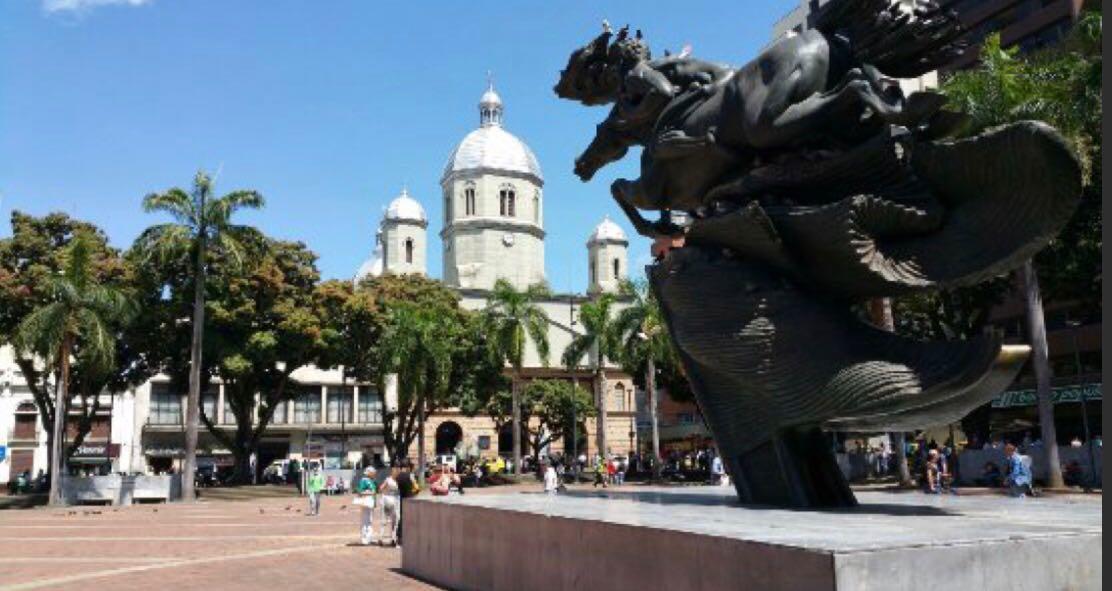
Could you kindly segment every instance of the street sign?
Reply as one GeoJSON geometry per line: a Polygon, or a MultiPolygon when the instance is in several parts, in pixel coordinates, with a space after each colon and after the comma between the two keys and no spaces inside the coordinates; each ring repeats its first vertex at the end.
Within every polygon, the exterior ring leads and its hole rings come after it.
{"type": "Polygon", "coordinates": [[[6,460],[7,454],[7,447],[5,446],[0,446],[0,462],[2,462],[6,460]]]}

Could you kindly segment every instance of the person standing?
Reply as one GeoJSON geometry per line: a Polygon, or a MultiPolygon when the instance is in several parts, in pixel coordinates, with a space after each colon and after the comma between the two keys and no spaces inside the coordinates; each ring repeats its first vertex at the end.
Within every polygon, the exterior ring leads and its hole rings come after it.
{"type": "Polygon", "coordinates": [[[383,512],[380,524],[380,545],[385,535],[387,528],[389,529],[389,544],[397,545],[398,528],[400,521],[400,500],[399,493],[400,489],[397,479],[400,470],[394,467],[383,481],[380,488],[383,512]]]}
{"type": "Polygon", "coordinates": [[[319,466],[314,466],[308,479],[307,488],[309,499],[309,516],[315,516],[319,515],[320,505],[320,496],[324,487],[324,477],[320,470],[319,466]]]}
{"type": "Polygon", "coordinates": [[[603,457],[599,456],[596,461],[595,468],[595,479],[593,484],[593,488],[597,488],[600,483],[605,489],[607,486],[607,468],[608,464],[603,457]]]}
{"type": "Polygon", "coordinates": [[[361,543],[368,546],[373,540],[373,519],[377,489],[375,479],[375,468],[367,467],[362,478],[357,482],[356,491],[361,504],[361,543]]]}
{"type": "Polygon", "coordinates": [[[395,532],[395,546],[401,546],[403,542],[403,512],[405,499],[416,496],[418,489],[407,464],[403,464],[396,480],[398,488],[398,499],[395,532]]]}
{"type": "Polygon", "coordinates": [[[557,492],[559,484],[559,479],[555,468],[550,462],[544,472],[544,491],[550,495],[555,495],[557,492]]]}
{"type": "Polygon", "coordinates": [[[720,456],[716,454],[711,461],[711,468],[712,484],[719,485],[722,483],[722,477],[724,473],[724,467],[720,456]]]}
{"type": "Polygon", "coordinates": [[[1029,469],[1023,461],[1022,456],[1018,453],[1014,444],[1009,443],[1004,447],[1007,465],[1007,473],[1005,477],[1004,483],[1011,497],[1024,497],[1031,487],[1031,474],[1029,469]]]}

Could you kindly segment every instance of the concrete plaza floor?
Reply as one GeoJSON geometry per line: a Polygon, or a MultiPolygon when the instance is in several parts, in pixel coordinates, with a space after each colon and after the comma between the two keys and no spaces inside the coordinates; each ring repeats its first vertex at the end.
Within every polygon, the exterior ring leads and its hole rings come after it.
{"type": "MultiPolygon", "coordinates": [[[[206,500],[193,505],[143,505],[124,508],[90,507],[16,509],[0,511],[0,591],[23,589],[151,589],[169,585],[175,588],[206,589],[265,589],[269,591],[319,589],[386,588],[401,590],[433,588],[400,572],[400,549],[358,546],[358,512],[350,505],[351,495],[325,497],[320,517],[306,518],[304,498],[271,498],[234,501],[206,500]]],[[[1099,495],[1067,495],[1053,498],[1027,499],[1025,504],[1037,514],[1069,513],[1065,520],[1086,527],[1099,520],[1102,509],[1099,495]]],[[[568,510],[582,500],[604,495],[620,500],[613,508],[619,515],[631,511],[629,500],[639,507],[653,506],[653,488],[631,485],[595,491],[589,486],[572,486],[572,495],[560,502],[568,510]]],[[[452,497],[450,502],[485,505],[544,503],[543,495],[520,493],[540,491],[539,484],[470,490],[463,498],[452,497]]],[[[698,513],[721,511],[723,500],[709,487],[679,487],[685,496],[707,502],[698,513]]],[[[898,515],[898,506],[923,501],[919,493],[870,493],[863,495],[870,501],[892,507],[898,515]]],[[[1009,499],[993,496],[976,499],[974,506],[1009,505],[1009,499]]],[[[956,499],[935,498],[930,500],[943,514],[956,499]]],[[[695,525],[711,515],[689,515],[695,525]]]]}
{"type": "Polygon", "coordinates": [[[351,495],[325,497],[319,517],[306,517],[303,498],[273,498],[238,501],[211,501],[194,504],[144,505],[123,508],[101,507],[42,508],[0,511],[0,591],[31,589],[250,589],[283,590],[381,588],[403,590],[432,588],[399,572],[400,549],[358,545],[359,511],[350,505],[351,495]]]}

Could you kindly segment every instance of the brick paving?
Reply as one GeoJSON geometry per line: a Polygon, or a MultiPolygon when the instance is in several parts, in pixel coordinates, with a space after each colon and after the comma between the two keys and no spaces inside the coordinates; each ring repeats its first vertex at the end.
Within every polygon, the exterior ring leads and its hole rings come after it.
{"type": "Polygon", "coordinates": [[[351,495],[325,497],[320,517],[306,517],[303,498],[271,498],[240,501],[203,501],[196,504],[145,505],[122,508],[100,507],[45,508],[0,511],[0,591],[27,589],[129,589],[182,588],[283,590],[377,588],[404,590],[434,588],[400,573],[401,552],[394,548],[358,545],[359,510],[350,505],[351,495]]]}

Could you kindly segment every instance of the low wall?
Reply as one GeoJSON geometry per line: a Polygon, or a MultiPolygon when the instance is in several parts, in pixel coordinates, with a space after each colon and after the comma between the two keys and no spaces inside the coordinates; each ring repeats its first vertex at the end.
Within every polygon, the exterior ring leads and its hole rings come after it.
{"type": "Polygon", "coordinates": [[[68,504],[97,503],[108,503],[114,505],[129,505],[137,501],[158,501],[167,502],[181,499],[181,483],[179,475],[128,475],[112,474],[104,476],[82,477],[65,477],[62,482],[62,494],[68,504]]]}
{"type": "MultiPolygon", "coordinates": [[[[960,453],[958,463],[958,481],[964,484],[971,484],[982,478],[983,470],[986,464],[990,462],[994,463],[1003,471],[1007,462],[1003,449],[966,449],[960,453]]],[[[1059,462],[1064,466],[1076,461],[1085,477],[1089,476],[1093,464],[1090,461],[1087,447],[1077,447],[1059,446],[1059,462]]],[[[1032,472],[1035,479],[1044,481],[1047,475],[1046,451],[1042,448],[1031,448],[1027,454],[1032,458],[1032,472]]],[[[1103,472],[1102,465],[1102,447],[1093,447],[1097,481],[1102,481],[1103,472]]]]}

